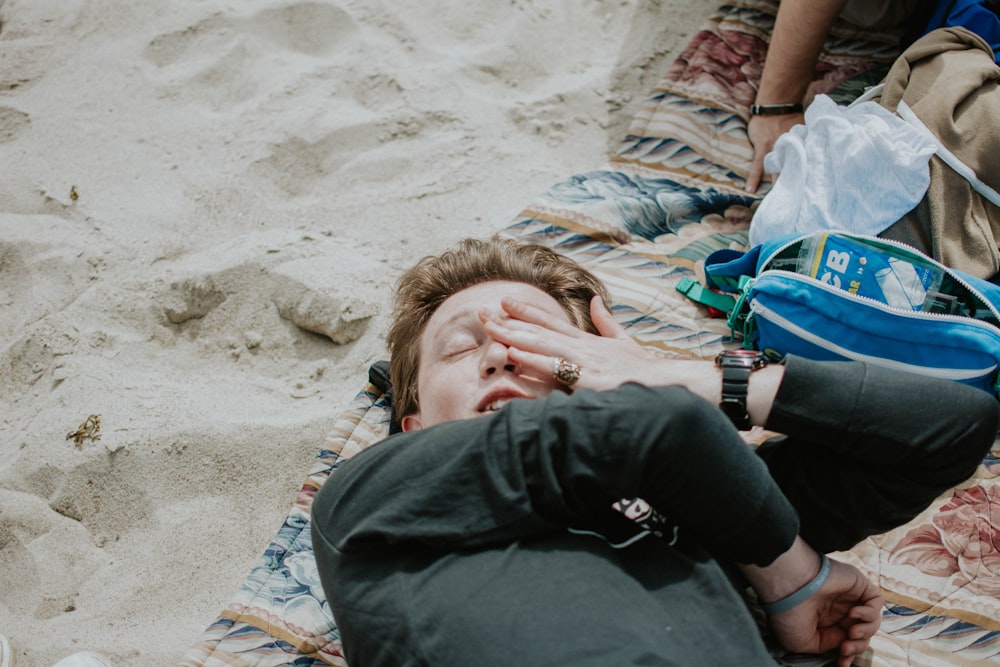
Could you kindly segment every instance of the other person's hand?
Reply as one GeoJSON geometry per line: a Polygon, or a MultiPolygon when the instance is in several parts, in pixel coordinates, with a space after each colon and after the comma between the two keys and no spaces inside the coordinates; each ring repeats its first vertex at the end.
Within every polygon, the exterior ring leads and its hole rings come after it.
{"type": "Polygon", "coordinates": [[[747,129],[749,139],[754,149],[754,155],[750,171],[745,186],[746,191],[752,193],[757,191],[764,176],[764,157],[772,150],[777,139],[793,126],[804,122],[804,113],[768,116],[751,116],[747,129]]]}

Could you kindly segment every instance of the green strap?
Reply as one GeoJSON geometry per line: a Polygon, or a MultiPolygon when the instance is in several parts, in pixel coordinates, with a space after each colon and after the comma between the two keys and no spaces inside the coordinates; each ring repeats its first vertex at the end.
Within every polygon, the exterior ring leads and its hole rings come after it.
{"type": "Polygon", "coordinates": [[[711,274],[708,268],[706,266],[706,272],[710,274],[711,281],[721,288],[728,288],[734,291],[740,289],[742,284],[742,279],[747,276],[722,276],[711,274]]]}
{"type": "Polygon", "coordinates": [[[755,281],[753,277],[747,276],[741,276],[739,282],[740,294],[735,300],[734,306],[727,319],[732,338],[736,338],[738,333],[742,341],[742,347],[746,349],[753,349],[752,335],[754,328],[753,314],[747,303],[749,293],[755,281]]]}
{"type": "Polygon", "coordinates": [[[753,349],[752,336],[754,325],[752,314],[746,302],[754,281],[751,276],[740,276],[738,280],[730,281],[734,286],[738,286],[740,293],[736,297],[710,290],[692,278],[685,276],[677,283],[676,290],[680,292],[692,300],[727,314],[727,322],[733,338],[742,338],[744,348],[753,349]]]}
{"type": "Polygon", "coordinates": [[[676,290],[680,292],[692,300],[720,311],[727,313],[731,311],[736,303],[736,299],[730,296],[713,291],[706,288],[698,282],[685,275],[676,286],[676,290]]]}

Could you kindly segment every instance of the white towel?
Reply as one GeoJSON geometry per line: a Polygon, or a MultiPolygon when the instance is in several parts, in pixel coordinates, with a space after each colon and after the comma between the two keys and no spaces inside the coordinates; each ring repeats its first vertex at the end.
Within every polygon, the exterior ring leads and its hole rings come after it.
{"type": "Polygon", "coordinates": [[[795,126],[776,141],[774,148],[764,159],[765,172],[780,174],[771,190],[765,195],[751,222],[749,238],[753,246],[778,235],[825,230],[845,230],[863,234],[876,235],[897,221],[919,203],[930,183],[929,160],[938,145],[927,130],[911,125],[875,102],[865,101],[846,107],[838,106],[828,95],[818,95],[805,111],[805,124],[795,126]]]}

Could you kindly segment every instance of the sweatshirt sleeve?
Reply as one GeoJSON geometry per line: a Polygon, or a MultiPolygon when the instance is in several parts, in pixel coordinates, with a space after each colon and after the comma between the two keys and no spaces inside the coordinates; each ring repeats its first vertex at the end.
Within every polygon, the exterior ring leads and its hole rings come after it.
{"type": "Polygon", "coordinates": [[[413,540],[435,548],[474,548],[568,527],[589,527],[608,519],[613,501],[640,496],[681,529],[691,533],[718,556],[746,563],[767,564],[790,546],[799,528],[795,511],[770,476],[765,465],[750,450],[718,408],[678,387],[647,387],[631,384],[606,392],[577,391],[570,396],[557,393],[544,399],[513,402],[495,415],[439,425],[428,429],[393,436],[345,463],[325,484],[314,504],[313,522],[323,539],[340,551],[383,549],[413,540]]]}
{"type": "Polygon", "coordinates": [[[942,493],[971,477],[995,440],[999,416],[996,398],[983,391],[954,381],[935,379],[857,362],[818,362],[790,356],[786,361],[786,371],[766,426],[785,435],[756,450],[800,515],[802,536],[815,548],[825,551],[848,549],[863,538],[904,524],[922,511],[942,493]]]}
{"type": "Polygon", "coordinates": [[[957,468],[956,474],[968,478],[996,435],[999,412],[996,399],[983,391],[954,381],[936,379],[857,362],[819,362],[791,356],[786,360],[786,373],[778,392],[767,425],[769,429],[794,437],[807,438],[846,454],[865,447],[868,462],[894,465],[910,463],[936,470],[957,468]]]}

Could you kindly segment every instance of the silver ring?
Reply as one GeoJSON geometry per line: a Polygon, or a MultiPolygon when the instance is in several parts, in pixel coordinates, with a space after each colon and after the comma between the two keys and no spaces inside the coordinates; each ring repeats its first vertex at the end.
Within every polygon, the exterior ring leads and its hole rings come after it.
{"type": "Polygon", "coordinates": [[[581,372],[581,367],[577,364],[560,357],[553,357],[553,373],[556,380],[567,386],[571,386],[579,380],[581,372]]]}

